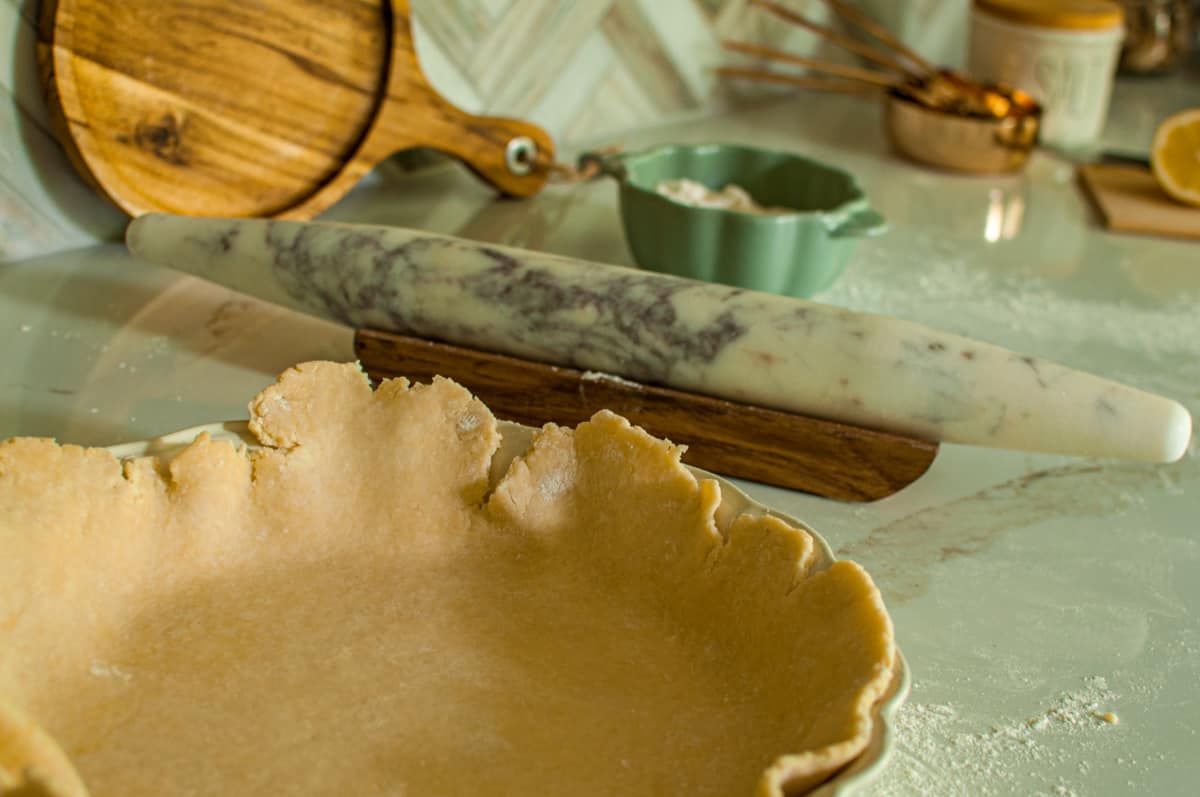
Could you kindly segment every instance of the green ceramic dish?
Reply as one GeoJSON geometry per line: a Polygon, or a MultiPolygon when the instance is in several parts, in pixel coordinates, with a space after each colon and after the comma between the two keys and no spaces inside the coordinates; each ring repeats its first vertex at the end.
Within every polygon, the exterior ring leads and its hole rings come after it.
{"type": "Polygon", "coordinates": [[[784,295],[807,297],[829,286],[842,271],[859,237],[879,234],[887,228],[884,218],[870,208],[865,195],[850,173],[795,154],[727,144],[661,146],[641,152],[612,155],[584,155],[581,161],[598,160],[602,170],[620,181],[620,207],[626,239],[638,265],[646,269],[784,295]],[[795,208],[795,213],[767,216],[727,210],[689,206],[655,192],[660,181],[687,178],[717,190],[732,182],[742,187],[761,205],[795,208]]]}

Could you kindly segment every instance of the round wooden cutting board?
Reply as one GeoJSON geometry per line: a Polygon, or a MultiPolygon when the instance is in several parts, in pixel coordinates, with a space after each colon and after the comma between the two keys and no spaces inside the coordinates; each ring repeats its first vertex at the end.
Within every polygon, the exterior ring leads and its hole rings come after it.
{"type": "Polygon", "coordinates": [[[82,175],[129,215],[158,212],[208,216],[311,218],[340,198],[377,163],[398,150],[421,146],[434,148],[460,159],[505,195],[528,196],[542,188],[553,160],[553,144],[546,131],[525,122],[475,116],[455,108],[431,87],[421,71],[413,45],[408,0],[42,0],[38,56],[60,140],[82,175]]]}

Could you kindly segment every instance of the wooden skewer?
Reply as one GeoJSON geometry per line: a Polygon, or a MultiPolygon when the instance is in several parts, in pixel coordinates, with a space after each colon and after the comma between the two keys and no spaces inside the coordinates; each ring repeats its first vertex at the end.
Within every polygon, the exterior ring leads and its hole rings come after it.
{"type": "Polygon", "coordinates": [[[876,91],[878,87],[872,84],[857,80],[789,75],[764,70],[733,67],[719,67],[716,72],[724,76],[783,84],[808,89],[828,91],[840,93],[859,93],[876,91]]]}
{"type": "Polygon", "coordinates": [[[906,45],[886,28],[858,9],[848,5],[842,0],[822,0],[825,4],[846,21],[859,27],[877,40],[891,48],[902,56],[907,59],[928,75],[938,72],[938,67],[925,59],[906,45]]]}
{"type": "Polygon", "coordinates": [[[822,72],[883,87],[891,88],[897,86],[901,81],[891,75],[877,71],[848,65],[822,61],[751,43],[734,41],[723,41],[723,46],[727,49],[751,55],[798,65],[815,71],[822,72]]]}
{"type": "Polygon", "coordinates": [[[750,4],[768,11],[791,23],[808,30],[863,57],[900,74],[911,80],[921,80],[923,76],[912,71],[886,53],[874,47],[862,43],[829,28],[818,24],[770,0],[749,0],[750,4]]]}

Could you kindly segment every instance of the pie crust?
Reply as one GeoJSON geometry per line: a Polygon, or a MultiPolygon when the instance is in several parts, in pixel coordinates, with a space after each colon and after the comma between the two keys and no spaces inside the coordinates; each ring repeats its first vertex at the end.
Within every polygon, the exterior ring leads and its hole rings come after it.
{"type": "Polygon", "coordinates": [[[872,707],[888,687],[895,659],[891,622],[870,576],[851,561],[814,569],[814,538],[768,514],[723,515],[718,483],[696,477],[679,463],[681,450],[604,411],[574,430],[547,425],[498,479],[488,471],[501,440],[495,418],[470,392],[447,379],[413,387],[400,378],[372,388],[356,365],[313,362],[289,370],[251,402],[251,429],[263,446],[249,450],[202,435],[168,463],[20,437],[0,446],[0,796],[129,797],[183,795],[776,795],[801,793],[826,779],[866,748],[872,707]]]}

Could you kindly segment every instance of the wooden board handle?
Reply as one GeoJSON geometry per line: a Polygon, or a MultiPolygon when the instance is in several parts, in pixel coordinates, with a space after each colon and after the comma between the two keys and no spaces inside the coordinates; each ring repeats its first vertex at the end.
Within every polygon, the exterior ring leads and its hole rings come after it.
{"type": "Polygon", "coordinates": [[[554,144],[548,133],[536,125],[518,120],[473,115],[458,108],[442,97],[427,81],[421,69],[413,40],[407,0],[392,0],[392,60],[387,89],[372,135],[376,145],[385,148],[379,159],[401,148],[413,146],[431,147],[460,159],[478,175],[504,194],[517,197],[532,196],[544,186],[554,160],[554,144]],[[424,106],[414,111],[411,99],[416,94],[423,94],[424,106]]]}
{"type": "Polygon", "coordinates": [[[516,120],[478,116],[463,111],[442,97],[429,83],[421,69],[412,35],[408,0],[392,0],[388,6],[391,22],[390,58],[386,85],[378,101],[377,112],[345,167],[301,203],[276,214],[279,218],[311,219],[349,191],[371,168],[397,151],[417,147],[431,147],[459,159],[475,173],[506,196],[525,197],[535,194],[544,186],[554,162],[554,144],[548,133],[534,124],[516,120]],[[510,145],[518,149],[522,139],[533,144],[525,163],[515,170],[511,164],[510,145]]]}
{"type": "Polygon", "coordinates": [[[893,494],[925,473],[936,455],[938,444],[651,385],[644,385],[608,377],[442,343],[369,330],[357,330],[354,350],[367,373],[375,379],[400,376],[416,381],[429,381],[435,374],[451,378],[470,389],[501,418],[537,426],[550,422],[574,426],[603,408],[617,412],[657,436],[687,445],[684,462],[721,473],[846,501],[870,501],[893,494]]]}
{"type": "MultiPolygon", "coordinates": [[[[526,197],[537,193],[545,184],[554,160],[554,145],[548,133],[535,125],[518,120],[471,115],[442,100],[439,109],[444,118],[436,121],[446,126],[447,135],[426,145],[460,160],[482,179],[507,196],[526,197]]],[[[398,106],[391,104],[385,111],[384,125],[404,123],[391,117],[399,116],[398,106]]]]}

